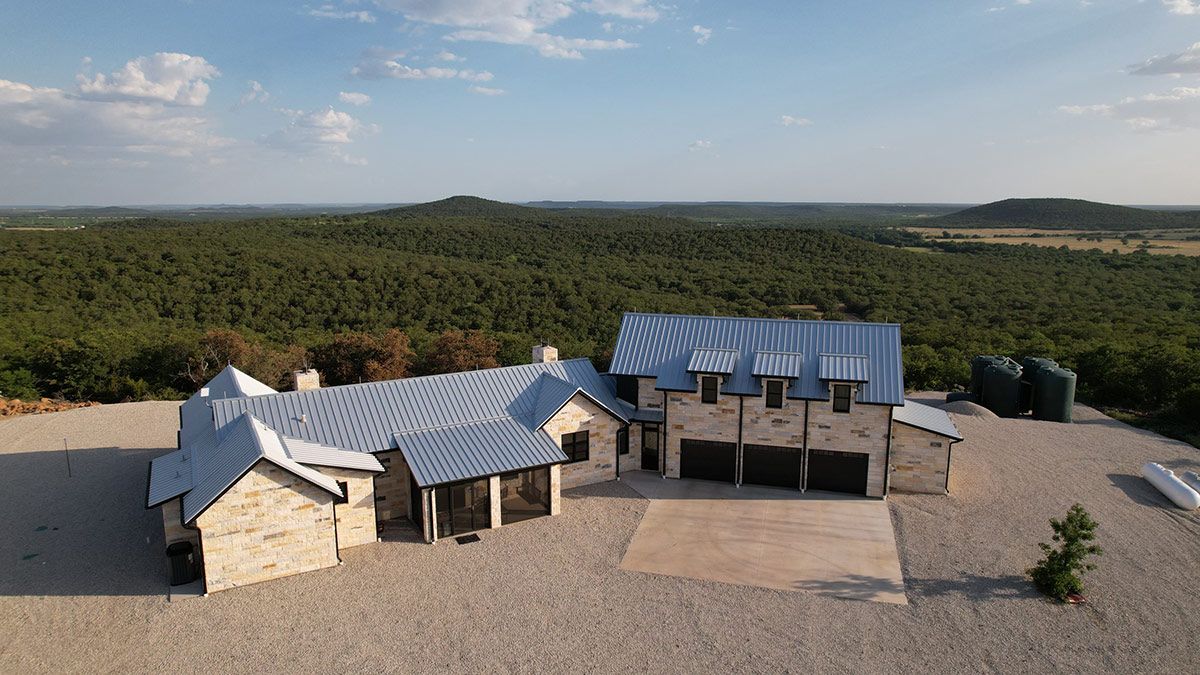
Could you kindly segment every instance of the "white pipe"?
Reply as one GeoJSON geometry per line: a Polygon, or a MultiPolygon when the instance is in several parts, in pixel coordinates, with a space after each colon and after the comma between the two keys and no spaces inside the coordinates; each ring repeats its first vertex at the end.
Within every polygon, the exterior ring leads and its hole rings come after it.
{"type": "Polygon", "coordinates": [[[1142,468],[1142,476],[1179,507],[1188,510],[1200,509],[1200,494],[1177,476],[1173,472],[1154,462],[1148,462],[1142,468]]]}
{"type": "Polygon", "coordinates": [[[1188,485],[1198,492],[1200,492],[1200,475],[1193,471],[1187,471],[1182,475],[1181,479],[1188,485]]]}

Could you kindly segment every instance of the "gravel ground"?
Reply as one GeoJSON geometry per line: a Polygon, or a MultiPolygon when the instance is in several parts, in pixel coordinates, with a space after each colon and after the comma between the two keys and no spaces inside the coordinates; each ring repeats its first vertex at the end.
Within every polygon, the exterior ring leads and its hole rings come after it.
{"type": "Polygon", "coordinates": [[[176,404],[140,402],[0,421],[0,670],[7,672],[118,671],[476,671],[897,671],[1197,671],[1196,571],[1200,568],[1200,516],[1175,509],[1136,475],[1142,462],[1153,459],[1177,471],[1200,468],[1200,450],[1119,423],[1080,406],[1073,425],[956,416],[966,442],[955,446],[950,496],[894,496],[889,499],[910,605],[897,606],[623,571],[617,567],[647,503],[624,485],[608,483],[567,492],[562,515],[485,532],[477,544],[424,546],[407,527],[389,528],[385,542],[347,551],[345,566],[168,604],[158,513],[142,509],[147,461],[175,443],[176,404]],[[1020,575],[1037,557],[1036,541],[1049,539],[1048,517],[1062,515],[1078,500],[1096,517],[1105,554],[1088,580],[1089,605],[1065,607],[1039,598],[1020,575]],[[62,438],[72,446],[72,478],[67,478],[62,438]]]}

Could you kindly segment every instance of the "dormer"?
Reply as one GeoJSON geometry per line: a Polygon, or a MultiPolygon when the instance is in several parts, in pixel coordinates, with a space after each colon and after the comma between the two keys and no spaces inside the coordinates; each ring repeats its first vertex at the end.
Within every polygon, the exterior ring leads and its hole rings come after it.
{"type": "Polygon", "coordinates": [[[782,409],[787,396],[787,392],[801,375],[803,360],[803,354],[796,352],[770,351],[756,351],[751,375],[758,379],[762,388],[765,408],[782,409]]]}
{"type": "Polygon", "coordinates": [[[702,403],[713,404],[717,403],[720,387],[729,376],[733,374],[740,353],[733,349],[711,348],[694,348],[687,364],[687,372],[696,376],[702,403]]]}
{"type": "Polygon", "coordinates": [[[830,388],[833,412],[840,413],[849,413],[852,401],[856,399],[860,386],[869,381],[869,358],[865,355],[820,353],[819,357],[818,378],[830,388]]]}

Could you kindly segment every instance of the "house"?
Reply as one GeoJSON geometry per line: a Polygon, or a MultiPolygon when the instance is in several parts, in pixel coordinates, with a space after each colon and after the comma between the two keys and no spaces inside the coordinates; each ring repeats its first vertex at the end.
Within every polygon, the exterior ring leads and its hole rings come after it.
{"type": "Polygon", "coordinates": [[[600,375],[588,359],[558,360],[554,347],[537,344],[527,365],[323,388],[314,370],[295,372],[295,391],[277,392],[230,365],[180,407],[179,449],[151,462],[146,507],[162,507],[167,544],[189,543],[198,554],[207,593],[337,564],[343,549],[375,541],[381,522],[407,518],[428,542],[560,512],[560,490],[619,478],[623,472],[649,469],[670,478],[693,478],[806,490],[835,490],[882,498],[890,489],[940,493],[947,489],[951,445],[961,439],[943,411],[904,400],[898,325],[628,314],[623,319],[609,375],[600,375]]]}

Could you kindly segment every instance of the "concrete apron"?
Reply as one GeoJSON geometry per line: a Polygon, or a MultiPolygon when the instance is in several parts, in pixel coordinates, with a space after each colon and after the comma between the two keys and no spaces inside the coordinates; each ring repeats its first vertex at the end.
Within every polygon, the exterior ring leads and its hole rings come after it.
{"type": "Polygon", "coordinates": [[[882,500],[830,493],[793,491],[680,479],[662,479],[657,473],[636,471],[623,474],[621,481],[651,501],[620,565],[622,569],[791,591],[802,590],[835,597],[907,605],[894,535],[887,504],[882,500]]]}

